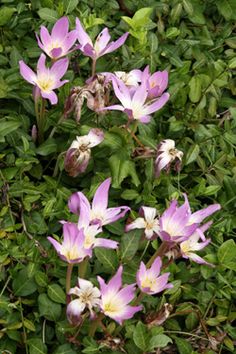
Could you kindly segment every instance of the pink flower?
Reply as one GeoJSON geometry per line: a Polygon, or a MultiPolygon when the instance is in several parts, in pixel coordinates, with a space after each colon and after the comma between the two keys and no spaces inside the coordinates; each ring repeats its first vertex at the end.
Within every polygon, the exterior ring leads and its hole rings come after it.
{"type": "Polygon", "coordinates": [[[116,221],[124,216],[130,209],[129,207],[125,206],[118,207],[108,208],[108,195],[111,182],[111,178],[108,178],[99,186],[95,193],[91,207],[89,202],[83,193],[79,192],[75,193],[70,197],[68,205],[71,212],[80,215],[81,209],[83,207],[86,205],[86,207],[89,211],[90,215],[90,223],[98,223],[101,225],[106,225],[116,221]]]}
{"type": "Polygon", "coordinates": [[[104,30],[97,36],[94,46],[91,39],[82,26],[80,21],[77,17],[76,19],[76,28],[77,32],[78,40],[81,46],[80,50],[82,51],[84,55],[91,57],[95,61],[100,57],[104,55],[112,52],[119,48],[119,47],[123,45],[127,38],[129,33],[126,33],[123,35],[117,40],[109,43],[111,37],[107,28],[102,29],[104,30]]]}
{"type": "Polygon", "coordinates": [[[160,227],[159,226],[159,221],[156,215],[157,212],[155,208],[147,207],[143,206],[142,208],[141,206],[139,213],[142,217],[137,218],[136,220],[126,226],[125,231],[127,232],[134,229],[144,229],[145,237],[149,240],[156,238],[157,238],[159,231],[160,227]]]}
{"type": "Polygon", "coordinates": [[[72,143],[66,154],[65,161],[65,169],[69,174],[70,176],[75,177],[79,174],[85,172],[89,162],[91,154],[91,148],[99,144],[103,141],[104,137],[103,131],[97,128],[92,128],[88,134],[83,136],[77,137],[72,143]]]}
{"type": "Polygon", "coordinates": [[[68,17],[63,17],[58,20],[55,24],[52,29],[51,36],[45,26],[41,26],[40,33],[40,37],[36,34],[37,39],[39,47],[50,57],[55,60],[56,60],[68,54],[74,50],[79,48],[81,46],[78,46],[72,50],[71,49],[77,39],[77,32],[78,31],[74,30],[68,33],[69,27],[68,17]]]}
{"type": "Polygon", "coordinates": [[[204,219],[212,214],[221,208],[219,204],[215,204],[211,205],[204,209],[198,211],[192,214],[190,208],[187,196],[188,195],[184,194],[185,203],[179,207],[177,206],[178,204],[177,200],[173,200],[170,205],[168,209],[163,213],[159,220],[160,224],[160,236],[163,241],[172,242],[182,242],[188,239],[196,230],[204,219]]]}
{"type": "Polygon", "coordinates": [[[157,148],[157,157],[155,161],[155,177],[159,177],[161,170],[165,169],[165,170],[169,171],[171,163],[175,161],[176,160],[175,166],[176,170],[179,170],[183,155],[183,152],[175,148],[175,141],[170,139],[166,139],[162,141],[161,141],[157,148]]]}
{"type": "Polygon", "coordinates": [[[141,291],[150,295],[156,294],[166,289],[172,288],[174,286],[171,284],[167,284],[170,273],[164,273],[164,274],[160,276],[160,271],[162,264],[161,258],[157,257],[150,268],[148,270],[145,265],[142,261],[136,276],[137,283],[141,291]]]}
{"type": "Polygon", "coordinates": [[[211,239],[206,239],[204,233],[210,226],[213,222],[209,222],[196,229],[196,231],[186,240],[180,243],[180,250],[183,258],[190,259],[195,262],[200,264],[204,264],[212,266],[213,265],[207,262],[202,258],[193,252],[203,249],[211,242],[211,239]],[[200,239],[203,242],[199,242],[200,239]]]}
{"type": "Polygon", "coordinates": [[[20,68],[20,72],[23,78],[30,83],[35,86],[35,95],[37,98],[40,94],[44,98],[49,99],[52,104],[57,104],[58,100],[57,96],[53,90],[60,87],[69,81],[67,80],[60,81],[60,80],[67,70],[69,62],[67,58],[59,60],[53,64],[51,68],[48,68],[45,66],[46,56],[42,53],[38,61],[37,68],[37,74],[34,73],[22,60],[19,62],[20,68]]]}
{"type": "Polygon", "coordinates": [[[128,285],[122,288],[122,276],[123,268],[124,267],[120,266],[117,272],[110,280],[107,285],[102,278],[98,276],[97,278],[100,285],[101,296],[101,300],[100,307],[102,312],[107,316],[111,318],[117,322],[121,325],[124,320],[132,318],[134,314],[142,309],[142,306],[133,306],[127,305],[135,298],[135,284],[128,285]]]}
{"type": "Polygon", "coordinates": [[[53,245],[61,259],[66,262],[71,263],[81,263],[86,256],[91,256],[91,249],[86,249],[84,246],[85,237],[82,229],[78,231],[77,225],[72,223],[63,223],[63,236],[64,238],[61,244],[57,241],[51,237],[47,238],[52,245],[53,245]]]}
{"type": "Polygon", "coordinates": [[[151,101],[146,101],[148,97],[148,93],[147,82],[144,80],[141,85],[132,90],[127,87],[121,80],[112,78],[113,88],[116,96],[120,101],[122,105],[114,105],[102,108],[102,110],[117,110],[125,112],[128,116],[130,120],[138,120],[144,124],[149,123],[151,118],[150,114],[159,110],[165,105],[169,98],[169,94],[165,93],[160,97],[151,101]]]}
{"type": "Polygon", "coordinates": [[[162,71],[158,71],[151,75],[149,71],[149,66],[147,66],[144,70],[142,74],[142,81],[147,81],[148,97],[150,99],[152,99],[161,96],[162,94],[166,89],[168,85],[168,73],[166,70],[162,71]]]}
{"type": "Polygon", "coordinates": [[[118,242],[111,240],[103,238],[100,238],[94,237],[98,234],[102,232],[102,228],[100,224],[96,224],[90,225],[90,220],[91,212],[90,205],[87,200],[87,199],[82,197],[80,201],[80,211],[78,224],[78,228],[83,230],[85,237],[84,243],[84,247],[87,249],[92,249],[96,247],[115,249],[118,247],[118,242]]]}

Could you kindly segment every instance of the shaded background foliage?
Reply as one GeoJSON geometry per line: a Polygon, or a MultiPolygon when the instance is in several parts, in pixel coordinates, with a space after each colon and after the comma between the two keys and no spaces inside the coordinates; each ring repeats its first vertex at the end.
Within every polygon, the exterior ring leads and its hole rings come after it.
{"type": "MultiPolygon", "coordinates": [[[[134,319],[127,322],[121,332],[111,324],[109,330],[116,336],[120,336],[122,345],[115,348],[114,353],[139,353],[159,347],[163,353],[234,353],[236,308],[234,304],[236,295],[236,248],[234,240],[236,224],[235,205],[236,174],[235,139],[236,117],[235,99],[236,37],[235,33],[236,5],[235,0],[202,1],[198,0],[134,1],[41,0],[27,1],[2,0],[0,10],[0,95],[1,101],[0,144],[0,185],[1,189],[0,230],[1,299],[0,304],[0,350],[8,350],[13,353],[35,353],[73,354],[79,350],[70,340],[71,329],[65,319],[65,265],[56,256],[46,239],[47,235],[60,234],[60,219],[71,219],[67,207],[67,200],[73,191],[82,190],[90,197],[103,179],[112,174],[113,184],[110,201],[111,206],[128,203],[134,211],[130,214],[134,217],[140,205],[155,206],[161,213],[172,198],[187,192],[194,210],[217,201],[222,204],[222,211],[218,213],[210,233],[213,242],[207,249],[206,260],[216,264],[214,269],[182,261],[168,267],[173,276],[175,287],[160,297],[145,297],[146,314],[161,309],[167,301],[173,307],[170,316],[164,324],[147,331],[144,316],[139,323],[134,319]],[[138,137],[144,145],[154,148],[162,138],[176,139],[177,145],[185,154],[181,173],[162,174],[160,179],[153,179],[153,161],[132,157],[133,143],[119,126],[126,120],[120,113],[112,112],[98,119],[94,113],[83,107],[81,125],[77,124],[72,116],[58,126],[54,138],[47,138],[60,117],[65,99],[74,85],[82,85],[90,73],[90,61],[79,53],[73,53],[69,70],[66,76],[71,82],[59,90],[59,104],[48,111],[46,139],[42,145],[36,146],[31,137],[31,129],[35,121],[31,87],[24,82],[19,74],[18,61],[23,58],[30,66],[35,66],[40,53],[34,35],[42,23],[50,28],[62,15],[67,15],[73,28],[76,15],[82,20],[90,34],[95,36],[103,26],[107,26],[115,39],[127,30],[130,35],[125,45],[116,52],[99,59],[97,71],[129,70],[150,65],[151,71],[168,69],[169,73],[169,91],[172,98],[162,111],[155,114],[151,124],[139,126],[138,137]],[[63,153],[76,135],[81,135],[98,125],[106,130],[104,142],[95,149],[87,171],[77,178],[70,178],[63,170],[63,153]],[[163,333],[173,340],[163,341],[163,333]]],[[[125,282],[132,282],[144,245],[140,240],[140,233],[135,234],[131,244],[123,231],[123,224],[116,222],[105,230],[122,243],[119,251],[98,249],[89,278],[94,280],[97,273],[113,274],[121,260],[125,265],[125,282]]],[[[85,326],[82,353],[111,353],[110,348],[87,337],[85,326]]]]}

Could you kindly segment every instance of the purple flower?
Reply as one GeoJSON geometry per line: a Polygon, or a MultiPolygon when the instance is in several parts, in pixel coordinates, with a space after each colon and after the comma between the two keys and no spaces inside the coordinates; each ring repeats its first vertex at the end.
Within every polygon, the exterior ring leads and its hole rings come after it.
{"type": "Polygon", "coordinates": [[[157,217],[156,216],[157,213],[156,208],[147,207],[143,206],[142,208],[141,206],[139,213],[142,217],[137,218],[136,220],[126,226],[125,231],[127,232],[134,229],[144,229],[145,237],[149,240],[156,238],[158,235],[160,227],[159,226],[159,221],[157,217]]]}
{"type": "Polygon", "coordinates": [[[89,131],[88,135],[81,136],[76,138],[72,143],[66,154],[65,161],[65,169],[69,174],[70,176],[75,177],[79,174],[84,172],[88,165],[90,159],[91,153],[91,148],[99,144],[103,141],[104,137],[103,131],[97,128],[94,128],[89,131]]]}
{"type": "Polygon", "coordinates": [[[125,112],[128,116],[130,120],[138,120],[144,124],[149,123],[151,118],[150,114],[159,110],[165,105],[169,98],[169,94],[165,93],[160,97],[151,101],[146,102],[148,95],[147,82],[144,80],[141,85],[134,89],[129,89],[121,80],[112,78],[113,88],[116,96],[120,101],[122,105],[114,105],[107,107],[105,107],[101,110],[117,110],[125,112]]]}
{"type": "Polygon", "coordinates": [[[117,272],[110,280],[107,285],[102,278],[98,276],[97,278],[100,285],[101,296],[101,300],[100,307],[102,312],[107,316],[111,318],[117,322],[121,325],[124,320],[132,318],[134,314],[142,309],[142,306],[133,306],[127,305],[135,298],[135,284],[128,285],[122,288],[122,276],[123,268],[124,267],[120,266],[117,272]]]}
{"type": "Polygon", "coordinates": [[[142,80],[142,71],[137,69],[135,69],[129,72],[117,71],[113,73],[107,72],[102,73],[106,78],[107,81],[112,81],[112,79],[117,79],[117,78],[122,81],[123,81],[124,84],[129,87],[137,87],[142,80]]]}
{"type": "Polygon", "coordinates": [[[90,205],[87,200],[88,199],[82,197],[80,201],[80,211],[78,224],[78,228],[80,229],[82,228],[85,236],[84,245],[85,249],[92,249],[96,247],[115,249],[118,247],[118,242],[111,240],[103,238],[96,238],[95,236],[100,233],[102,232],[102,228],[100,224],[96,224],[90,225],[90,218],[91,212],[90,205]]]}
{"type": "Polygon", "coordinates": [[[73,300],[68,304],[67,309],[67,316],[70,321],[70,322],[74,323],[79,322],[82,312],[87,308],[89,309],[90,313],[90,318],[94,318],[95,314],[94,313],[93,308],[98,306],[100,302],[100,292],[98,288],[93,286],[93,285],[90,281],[80,278],[78,278],[78,286],[75,287],[70,289],[69,294],[70,295],[76,295],[77,297],[78,298],[73,300]]]}
{"type": "Polygon", "coordinates": [[[157,157],[155,161],[155,177],[159,177],[161,170],[165,169],[165,170],[169,171],[171,163],[176,160],[177,160],[175,166],[176,169],[179,170],[183,155],[183,152],[175,148],[175,141],[170,139],[166,139],[162,141],[161,141],[157,148],[157,157]]]}
{"type": "Polygon", "coordinates": [[[49,99],[52,104],[57,104],[58,100],[57,96],[53,90],[60,87],[69,81],[67,80],[59,81],[63,77],[67,70],[69,62],[67,58],[59,60],[53,64],[51,68],[47,68],[45,65],[46,57],[44,54],[41,54],[37,64],[37,74],[34,73],[22,60],[19,62],[20,68],[20,72],[23,78],[30,83],[35,86],[35,90],[34,94],[36,98],[40,95],[44,98],[49,99]]]}
{"type": "Polygon", "coordinates": [[[77,32],[78,40],[81,46],[80,50],[84,53],[83,54],[90,57],[95,61],[100,57],[104,55],[112,52],[119,48],[119,47],[123,45],[127,38],[129,33],[126,33],[123,35],[117,40],[109,43],[111,37],[107,28],[104,28],[97,37],[94,46],[91,39],[82,26],[80,21],[77,17],[76,20],[76,28],[77,32]]]}
{"type": "Polygon", "coordinates": [[[68,206],[71,212],[80,215],[81,209],[85,205],[89,209],[90,217],[90,223],[98,223],[101,225],[106,225],[116,221],[124,216],[130,209],[129,207],[125,206],[118,207],[108,208],[108,195],[111,182],[111,178],[108,178],[99,186],[95,193],[91,207],[88,200],[83,193],[79,192],[75,193],[70,197],[69,201],[68,206]]]}
{"type": "Polygon", "coordinates": [[[204,209],[198,211],[192,214],[190,208],[187,196],[188,195],[184,194],[185,201],[183,205],[179,207],[177,200],[173,200],[168,208],[159,219],[160,225],[160,236],[163,241],[172,242],[182,242],[188,239],[195,232],[199,225],[204,219],[212,214],[221,208],[219,204],[214,204],[204,209]]]}
{"type": "Polygon", "coordinates": [[[77,225],[72,223],[67,222],[63,224],[63,241],[61,244],[57,241],[51,237],[47,238],[52,245],[53,245],[61,259],[66,262],[71,263],[81,263],[86,256],[91,256],[91,249],[86,249],[84,246],[85,237],[82,229],[78,231],[77,225]]]}
{"type": "Polygon", "coordinates": [[[137,283],[141,291],[150,295],[156,294],[161,292],[165,289],[173,288],[173,284],[167,284],[170,273],[164,273],[164,274],[160,276],[160,271],[162,264],[161,258],[157,257],[150,268],[148,270],[143,262],[141,262],[139,269],[136,275],[136,277],[137,283]]]}
{"type": "Polygon", "coordinates": [[[36,34],[37,39],[39,47],[50,57],[55,60],[56,60],[66,55],[76,49],[79,49],[80,46],[78,46],[72,50],[71,49],[77,39],[77,32],[78,31],[74,30],[68,33],[69,27],[68,17],[63,17],[57,21],[54,25],[52,29],[51,36],[45,26],[41,26],[40,33],[40,37],[36,34]]]}
{"type": "Polygon", "coordinates": [[[212,222],[209,222],[196,229],[196,231],[186,240],[180,243],[180,250],[183,258],[190,259],[195,262],[200,264],[204,264],[212,266],[213,265],[207,262],[202,258],[193,252],[203,249],[211,242],[211,239],[206,239],[204,233],[207,229],[211,226],[212,222]],[[199,242],[200,239],[203,242],[199,242]]]}
{"type": "Polygon", "coordinates": [[[168,73],[165,69],[165,71],[158,71],[151,75],[149,71],[149,66],[147,66],[144,70],[142,74],[142,81],[147,81],[148,97],[150,99],[152,99],[162,95],[162,93],[166,90],[168,83],[168,73]]]}

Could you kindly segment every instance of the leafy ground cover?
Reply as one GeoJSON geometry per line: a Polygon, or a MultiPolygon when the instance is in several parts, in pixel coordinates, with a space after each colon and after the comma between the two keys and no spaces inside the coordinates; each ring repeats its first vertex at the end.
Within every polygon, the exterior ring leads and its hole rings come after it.
{"type": "MultiPolygon", "coordinates": [[[[235,145],[236,116],[235,99],[236,38],[235,31],[236,5],[234,0],[202,1],[198,0],[140,1],[37,0],[26,2],[2,0],[0,10],[0,87],[1,109],[0,136],[0,178],[1,196],[0,219],[0,352],[5,353],[51,353],[55,354],[96,353],[184,353],[235,353],[236,332],[235,328],[236,246],[234,241],[236,224],[235,210],[236,168],[235,145]],[[35,70],[41,52],[34,33],[40,34],[40,26],[44,24],[51,31],[54,24],[64,15],[69,19],[70,30],[74,30],[77,16],[93,41],[104,27],[108,27],[113,41],[130,32],[126,42],[111,53],[101,56],[96,62],[96,73],[123,71],[128,72],[134,69],[144,70],[148,64],[150,73],[167,70],[169,74],[168,92],[171,98],[154,114],[147,125],[121,111],[93,112],[94,104],[108,105],[106,99],[107,91],[111,90],[112,104],[120,104],[112,91],[112,85],[91,87],[94,81],[85,83],[92,73],[91,58],[78,49],[69,54],[69,67],[64,77],[69,82],[56,90],[58,103],[37,99],[36,114],[31,84],[26,82],[20,74],[19,61],[35,70]],[[122,284],[134,284],[141,260],[147,265],[153,255],[162,256],[164,273],[170,273],[168,281],[173,287],[152,295],[144,291],[130,304],[137,307],[142,303],[143,309],[121,324],[112,316],[90,320],[88,311],[74,321],[68,314],[68,286],[76,287],[78,274],[98,287],[97,275],[107,282],[117,273],[119,265],[123,265],[122,284]],[[47,238],[62,240],[61,219],[76,223],[79,218],[68,209],[68,200],[74,192],[81,192],[91,201],[98,187],[111,176],[112,182],[109,192],[109,207],[127,206],[122,218],[111,224],[103,224],[103,237],[119,244],[119,248],[95,248],[93,257],[74,266],[70,285],[68,283],[68,264],[59,257],[47,238]],[[222,208],[209,218],[214,222],[206,234],[211,243],[199,253],[204,260],[214,266],[199,264],[174,252],[167,257],[167,250],[160,246],[169,241],[163,233],[152,240],[142,228],[125,232],[125,227],[138,219],[140,206],[156,208],[158,220],[174,199],[181,205],[184,200],[183,192],[187,195],[192,213],[218,203],[222,208]],[[176,166],[157,172],[157,147],[164,138],[174,140],[179,153],[176,166]],[[80,151],[81,161],[76,166],[77,156],[68,152],[76,136],[87,136],[93,128],[99,137],[99,144],[90,150],[80,151]],[[84,88],[75,105],[71,94],[77,92],[74,88],[84,88]]],[[[87,210],[80,199],[75,209],[87,210]]],[[[183,244],[178,250],[184,254],[183,244]]],[[[107,311],[100,307],[100,314],[107,311]]]]}

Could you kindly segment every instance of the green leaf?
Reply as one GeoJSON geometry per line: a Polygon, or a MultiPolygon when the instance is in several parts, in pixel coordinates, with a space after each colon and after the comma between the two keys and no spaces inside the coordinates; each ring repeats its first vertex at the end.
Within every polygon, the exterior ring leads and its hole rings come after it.
{"type": "Polygon", "coordinates": [[[234,240],[231,239],[226,241],[219,247],[217,254],[220,265],[226,268],[233,269],[235,270],[236,269],[235,265],[236,253],[236,245],[234,241],[234,240]]]}
{"type": "Polygon", "coordinates": [[[29,278],[27,269],[25,268],[20,271],[17,274],[16,278],[14,278],[13,282],[13,286],[14,294],[17,296],[27,296],[34,293],[37,289],[37,286],[33,278],[29,278]]]}
{"type": "Polygon", "coordinates": [[[4,137],[5,136],[11,133],[16,130],[21,126],[21,122],[17,121],[12,121],[4,119],[1,120],[0,129],[0,136],[4,137]]]}
{"type": "Polygon", "coordinates": [[[223,15],[226,20],[230,20],[232,19],[236,20],[236,4],[235,0],[216,0],[216,5],[220,13],[223,15]]]}
{"type": "Polygon", "coordinates": [[[57,144],[55,140],[51,138],[50,138],[47,140],[36,149],[37,154],[44,156],[46,156],[52,153],[57,151],[57,144]]]}
{"type": "Polygon", "coordinates": [[[72,349],[70,344],[62,344],[64,345],[60,345],[55,351],[55,352],[52,353],[54,354],[76,354],[77,352],[72,349]]]}
{"type": "Polygon", "coordinates": [[[174,339],[178,349],[179,353],[180,354],[191,354],[193,350],[192,346],[191,345],[187,340],[180,338],[175,337],[174,339]]]}
{"type": "Polygon", "coordinates": [[[13,13],[17,11],[17,9],[13,7],[2,7],[0,10],[0,26],[2,26],[8,23],[10,20],[13,14],[13,13]]]}
{"type": "Polygon", "coordinates": [[[136,346],[146,352],[147,349],[149,344],[150,338],[150,336],[147,331],[146,327],[142,322],[138,322],[138,323],[135,328],[133,335],[133,339],[136,346]]]}
{"type": "Polygon", "coordinates": [[[54,302],[50,300],[46,294],[40,294],[38,298],[38,303],[40,316],[43,316],[50,321],[57,321],[59,318],[61,314],[61,305],[54,302]]]}
{"type": "Polygon", "coordinates": [[[71,13],[77,6],[79,2],[79,0],[64,0],[63,7],[64,5],[64,10],[66,15],[71,13]]]}
{"type": "Polygon", "coordinates": [[[200,150],[199,145],[197,144],[193,144],[187,152],[186,157],[185,164],[187,165],[191,163],[196,160],[199,154],[200,150]]]}
{"type": "Polygon", "coordinates": [[[156,348],[163,348],[167,346],[167,344],[172,343],[172,339],[169,337],[163,334],[158,334],[160,335],[155,335],[155,336],[151,338],[148,346],[148,350],[150,350],[150,351],[156,348]]]}
{"type": "Polygon", "coordinates": [[[57,12],[57,11],[47,8],[41,8],[38,12],[38,16],[39,14],[40,18],[46,21],[51,23],[55,23],[58,20],[59,16],[57,12]]]}
{"type": "Polygon", "coordinates": [[[42,287],[46,287],[48,283],[48,279],[47,275],[44,272],[40,271],[36,271],[34,277],[35,275],[35,280],[38,285],[42,287]]]}
{"type": "Polygon", "coordinates": [[[201,96],[201,78],[199,76],[195,75],[190,80],[189,85],[190,89],[189,96],[190,100],[194,103],[196,103],[200,100],[201,96]]]}
{"type": "Polygon", "coordinates": [[[121,195],[122,198],[126,200],[132,200],[137,198],[138,196],[139,198],[139,193],[135,190],[129,189],[127,189],[123,191],[121,195]]]}
{"type": "Polygon", "coordinates": [[[107,271],[111,271],[114,273],[116,272],[118,264],[118,258],[116,252],[116,251],[110,249],[100,248],[95,248],[94,252],[99,261],[104,267],[105,270],[107,271]]]}
{"type": "Polygon", "coordinates": [[[46,346],[41,339],[37,338],[32,338],[27,341],[27,343],[29,346],[29,353],[32,354],[46,354],[47,352],[47,348],[46,346]]]}
{"type": "Polygon", "coordinates": [[[140,239],[143,232],[144,231],[140,230],[136,229],[137,230],[132,230],[129,232],[124,234],[121,239],[120,249],[121,255],[121,259],[124,260],[131,260],[137,251],[139,246],[140,239]]]}
{"type": "Polygon", "coordinates": [[[63,304],[65,304],[66,300],[66,295],[62,288],[57,284],[48,285],[48,294],[49,298],[55,302],[63,304]]]}

